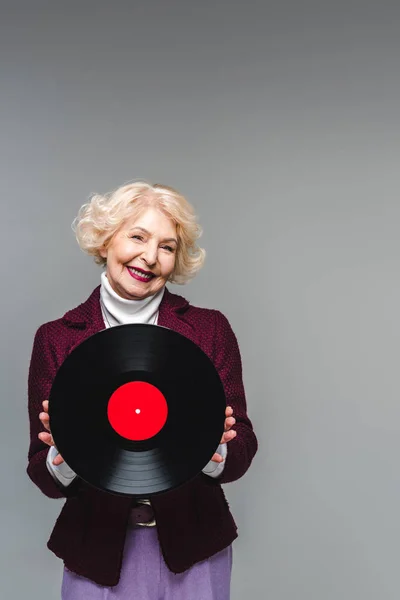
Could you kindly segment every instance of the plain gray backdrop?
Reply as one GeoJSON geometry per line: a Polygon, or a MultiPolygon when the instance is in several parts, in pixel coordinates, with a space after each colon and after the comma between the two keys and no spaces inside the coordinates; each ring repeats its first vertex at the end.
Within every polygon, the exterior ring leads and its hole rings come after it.
{"type": "Polygon", "coordinates": [[[63,501],[47,499],[26,476],[28,443],[27,374],[34,333],[41,323],[56,318],[85,299],[99,282],[100,268],[77,247],[70,225],[78,210],[94,191],[103,193],[137,177],[176,186],[195,207],[205,231],[201,241],[208,253],[205,267],[190,285],[169,287],[195,304],[224,311],[237,335],[241,349],[249,413],[259,439],[260,449],[246,477],[224,488],[240,530],[234,546],[232,600],[398,600],[400,593],[399,440],[400,287],[399,283],[400,9],[398,2],[220,1],[70,2],[1,2],[0,28],[1,84],[1,361],[1,597],[9,600],[59,598],[62,564],[45,546],[63,501]]]}

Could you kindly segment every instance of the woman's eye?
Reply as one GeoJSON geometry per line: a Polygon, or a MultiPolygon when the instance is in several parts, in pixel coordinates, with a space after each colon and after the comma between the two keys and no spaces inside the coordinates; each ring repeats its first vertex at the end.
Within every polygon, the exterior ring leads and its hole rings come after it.
{"type": "Polygon", "coordinates": [[[138,235],[133,235],[132,238],[136,238],[137,239],[142,240],[142,237],[138,235]]]}
{"type": "Polygon", "coordinates": [[[172,252],[175,250],[170,246],[164,246],[164,248],[170,252],[172,252]]]}

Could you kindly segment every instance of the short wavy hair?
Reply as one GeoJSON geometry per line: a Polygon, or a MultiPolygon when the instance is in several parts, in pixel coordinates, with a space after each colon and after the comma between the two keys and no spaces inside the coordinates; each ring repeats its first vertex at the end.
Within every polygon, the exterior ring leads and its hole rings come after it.
{"type": "Polygon", "coordinates": [[[198,224],[196,215],[192,206],[185,197],[169,186],[158,184],[153,184],[143,181],[137,181],[120,187],[105,195],[94,194],[88,203],[83,204],[72,224],[72,228],[81,249],[88,254],[93,256],[96,263],[100,265],[105,265],[107,260],[100,255],[100,249],[106,246],[127,218],[138,216],[148,207],[157,208],[175,223],[177,232],[178,244],[174,270],[168,280],[172,283],[183,284],[193,278],[204,264],[206,251],[197,245],[197,241],[203,233],[202,227],[198,224]]]}

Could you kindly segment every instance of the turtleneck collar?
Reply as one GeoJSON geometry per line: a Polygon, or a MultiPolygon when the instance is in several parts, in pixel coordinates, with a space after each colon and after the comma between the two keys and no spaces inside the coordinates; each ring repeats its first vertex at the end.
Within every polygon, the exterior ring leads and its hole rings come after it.
{"type": "Polygon", "coordinates": [[[165,286],[155,294],[144,299],[140,300],[130,300],[120,297],[112,288],[107,278],[105,270],[101,275],[100,297],[102,310],[104,321],[107,327],[131,323],[142,323],[155,324],[157,323],[159,307],[165,291],[165,286]]]}

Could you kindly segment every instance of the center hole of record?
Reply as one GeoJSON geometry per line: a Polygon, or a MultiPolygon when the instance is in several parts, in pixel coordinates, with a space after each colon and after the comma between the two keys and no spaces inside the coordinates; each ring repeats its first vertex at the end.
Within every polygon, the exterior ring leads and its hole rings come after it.
{"type": "Polygon", "coordinates": [[[122,385],[114,391],[109,400],[107,410],[107,414],[110,424],[119,435],[127,439],[134,441],[140,441],[148,439],[155,436],[164,426],[166,422],[168,414],[168,406],[165,398],[161,391],[155,386],[149,383],[141,381],[134,381],[122,385]]]}

